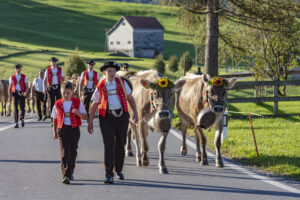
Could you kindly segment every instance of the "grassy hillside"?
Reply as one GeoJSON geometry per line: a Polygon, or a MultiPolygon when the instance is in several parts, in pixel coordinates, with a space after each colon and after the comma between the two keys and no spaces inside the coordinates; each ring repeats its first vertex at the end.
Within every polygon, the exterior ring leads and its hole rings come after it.
{"type": "MultiPolygon", "coordinates": [[[[192,56],[194,51],[191,43],[182,39],[180,30],[182,30],[176,18],[170,8],[154,5],[114,2],[102,0],[15,0],[13,1],[0,1],[0,61],[1,79],[8,78],[13,71],[12,67],[14,63],[21,63],[25,65],[24,72],[28,74],[30,81],[34,77],[38,69],[42,68],[49,64],[48,60],[50,56],[58,56],[62,62],[64,61],[71,51],[77,47],[80,51],[80,55],[87,59],[117,59],[121,59],[117,57],[112,57],[107,54],[103,53],[105,46],[105,32],[113,26],[120,17],[124,15],[143,16],[155,16],[165,28],[165,56],[176,54],[179,56],[185,51],[189,50],[192,56]],[[31,51],[44,51],[36,53],[31,51]]],[[[133,59],[126,60],[132,64],[140,64],[130,61],[143,61],[144,59],[133,59]]],[[[151,64],[146,62],[145,67],[151,67],[153,62],[150,58],[151,64]]]]}

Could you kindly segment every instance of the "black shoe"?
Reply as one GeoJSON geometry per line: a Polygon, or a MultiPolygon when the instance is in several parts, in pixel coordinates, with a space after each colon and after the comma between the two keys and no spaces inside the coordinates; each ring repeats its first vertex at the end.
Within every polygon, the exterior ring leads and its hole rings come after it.
{"type": "Polygon", "coordinates": [[[120,180],[125,180],[124,175],[122,172],[118,172],[120,173],[116,173],[116,177],[120,180]]]}
{"type": "Polygon", "coordinates": [[[44,122],[47,118],[47,116],[44,116],[42,119],[44,122]]]}
{"type": "Polygon", "coordinates": [[[23,128],[25,124],[24,120],[21,120],[21,124],[23,128]]]}
{"type": "Polygon", "coordinates": [[[15,128],[19,128],[18,123],[17,125],[16,123],[15,128]]]}
{"type": "Polygon", "coordinates": [[[69,177],[65,177],[64,179],[63,177],[62,183],[66,184],[70,184],[70,178],[69,177]]]}
{"type": "Polygon", "coordinates": [[[73,174],[70,178],[71,181],[75,180],[74,179],[73,174]]]}
{"type": "Polygon", "coordinates": [[[42,119],[43,118],[38,118],[37,121],[41,121],[42,119]]]}
{"type": "Polygon", "coordinates": [[[106,179],[104,181],[105,184],[114,184],[114,180],[113,177],[106,177],[106,179]]]}

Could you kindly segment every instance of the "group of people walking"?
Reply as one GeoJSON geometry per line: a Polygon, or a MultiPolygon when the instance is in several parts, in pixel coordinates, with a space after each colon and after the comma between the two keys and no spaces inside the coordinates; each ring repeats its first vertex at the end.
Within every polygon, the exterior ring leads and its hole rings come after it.
{"type": "MultiPolygon", "coordinates": [[[[122,171],[124,163],[125,153],[126,136],[129,123],[128,103],[133,111],[132,121],[138,123],[138,115],[134,98],[131,95],[132,91],[127,82],[117,76],[116,73],[121,68],[118,64],[112,61],[104,63],[100,70],[105,77],[99,81],[100,77],[98,73],[94,70],[95,62],[91,60],[87,62],[89,69],[81,73],[80,88],[83,88],[84,97],[82,103],[79,98],[73,97],[74,92],[73,83],[64,80],[64,72],[57,64],[58,59],[54,57],[50,58],[51,66],[44,71],[39,71],[39,76],[33,82],[33,86],[36,93],[38,116],[38,120],[46,120],[46,99],[50,97],[51,115],[51,119],[53,126],[53,138],[59,140],[60,147],[62,178],[62,183],[69,184],[74,179],[73,175],[75,166],[80,132],[79,128],[82,124],[81,120],[88,120],[88,131],[91,135],[94,130],[93,125],[93,121],[95,114],[98,108],[100,127],[104,144],[104,150],[105,184],[110,184],[114,183],[114,176],[121,180],[125,179],[122,171]],[[43,104],[43,109],[40,108],[43,104]]],[[[22,65],[18,64],[14,66],[16,73],[9,78],[9,101],[14,100],[14,116],[15,128],[18,128],[19,114],[19,104],[21,110],[20,119],[22,128],[25,124],[24,118],[25,114],[25,98],[28,92],[28,81],[26,76],[21,73],[22,65]]]]}

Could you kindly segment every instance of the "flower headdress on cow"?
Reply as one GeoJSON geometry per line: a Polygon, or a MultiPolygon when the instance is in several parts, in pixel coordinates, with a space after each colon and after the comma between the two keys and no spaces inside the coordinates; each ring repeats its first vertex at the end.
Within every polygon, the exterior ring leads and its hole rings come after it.
{"type": "Polygon", "coordinates": [[[160,89],[167,88],[172,89],[174,86],[174,84],[168,79],[164,77],[161,78],[156,81],[152,83],[150,83],[150,88],[153,89],[160,89]]]}
{"type": "Polygon", "coordinates": [[[134,71],[129,71],[127,72],[126,72],[125,76],[132,76],[136,74],[136,72],[134,71]]]}
{"type": "Polygon", "coordinates": [[[219,77],[216,77],[212,78],[209,82],[208,80],[208,84],[213,86],[220,87],[227,87],[229,83],[228,82],[225,78],[219,77]]]}

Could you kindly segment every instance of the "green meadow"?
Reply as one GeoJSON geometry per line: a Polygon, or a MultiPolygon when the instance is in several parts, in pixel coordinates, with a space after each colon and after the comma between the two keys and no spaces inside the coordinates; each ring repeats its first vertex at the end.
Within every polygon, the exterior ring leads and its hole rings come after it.
{"type": "MultiPolygon", "coordinates": [[[[93,58],[96,62],[96,71],[106,60],[113,60],[121,63],[125,62],[129,63],[132,69],[137,71],[151,69],[154,63],[154,59],[148,59],[112,56],[109,52],[105,52],[105,34],[123,15],[140,16],[155,16],[165,28],[164,41],[166,59],[171,55],[181,56],[183,52],[189,51],[191,56],[194,57],[194,48],[192,42],[183,38],[182,33],[182,27],[176,17],[176,10],[163,6],[116,2],[101,0],[7,0],[0,2],[0,79],[8,79],[14,72],[13,66],[17,63],[24,64],[22,73],[26,74],[30,82],[38,75],[38,71],[49,65],[49,58],[54,56],[59,58],[59,65],[63,67],[68,57],[77,47],[79,55],[86,60],[93,58]]],[[[251,166],[257,167],[270,172],[286,175],[300,181],[300,131],[300,118],[296,116],[288,118],[254,118],[253,121],[260,157],[256,157],[250,125],[248,119],[238,120],[229,118],[229,129],[228,138],[222,146],[222,152],[227,156],[241,161],[251,166]]],[[[246,103],[244,104],[229,104],[229,112],[241,112],[246,116],[249,112],[261,115],[273,114],[273,103],[246,103]]],[[[299,113],[300,107],[300,102],[279,102],[279,114],[299,113]]],[[[253,97],[253,90],[228,91],[229,98],[240,97],[253,97]]],[[[174,81],[184,74],[181,68],[175,73],[170,72],[167,67],[165,75],[174,81]]],[[[287,92],[288,96],[300,96],[300,87],[288,87],[287,92]]],[[[213,142],[214,130],[210,132],[206,131],[208,139],[208,145],[210,149],[214,150],[213,142]]],[[[176,117],[173,122],[175,126],[180,122],[175,110],[176,117]]],[[[231,73],[239,70],[229,65],[231,73]]],[[[225,69],[220,67],[219,74],[225,74],[225,69]]],[[[268,96],[272,96],[272,90],[268,88],[268,96]]],[[[191,71],[196,70],[194,65],[191,71]]],[[[194,133],[189,129],[190,135],[194,133]]],[[[235,113],[229,113],[230,117],[235,113]]]]}

